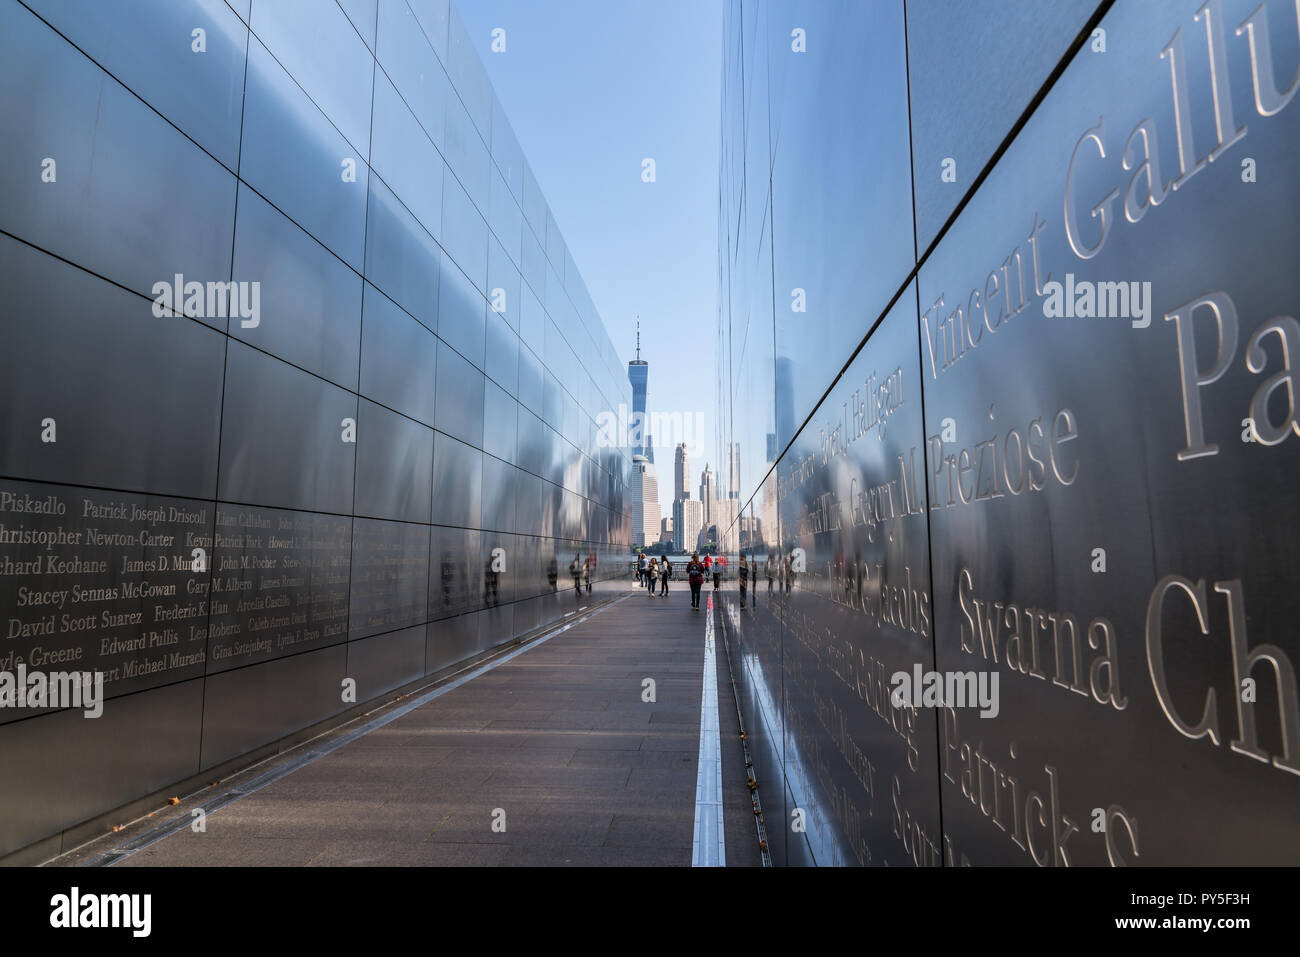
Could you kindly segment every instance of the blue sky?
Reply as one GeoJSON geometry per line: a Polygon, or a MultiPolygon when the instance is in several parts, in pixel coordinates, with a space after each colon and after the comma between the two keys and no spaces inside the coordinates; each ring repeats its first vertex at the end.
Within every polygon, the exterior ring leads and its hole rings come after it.
{"type": "MultiPolygon", "coordinates": [[[[649,402],[651,411],[702,413],[703,433],[691,462],[693,488],[707,459],[718,474],[714,437],[717,165],[720,108],[721,4],[712,0],[657,0],[652,5],[622,0],[454,0],[595,303],[625,364],[634,354],[636,313],[642,318],[642,356],[650,363],[649,402]],[[505,29],[506,51],[491,52],[492,30],[505,29]],[[656,182],[642,182],[642,160],[655,160],[656,182]]],[[[668,510],[672,497],[672,449],[656,448],[661,501],[668,510]]]]}

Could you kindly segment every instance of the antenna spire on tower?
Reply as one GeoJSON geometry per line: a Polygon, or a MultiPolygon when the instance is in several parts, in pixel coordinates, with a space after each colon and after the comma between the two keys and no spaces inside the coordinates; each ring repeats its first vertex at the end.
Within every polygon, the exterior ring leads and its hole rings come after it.
{"type": "Polygon", "coordinates": [[[636,319],[636,357],[639,362],[640,357],[640,337],[639,314],[637,314],[636,319]]]}

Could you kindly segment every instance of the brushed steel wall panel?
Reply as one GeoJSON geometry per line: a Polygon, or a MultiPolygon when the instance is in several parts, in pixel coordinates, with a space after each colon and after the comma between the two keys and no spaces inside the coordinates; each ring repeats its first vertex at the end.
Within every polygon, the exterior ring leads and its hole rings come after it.
{"type": "Polygon", "coordinates": [[[222,335],[187,317],[154,317],[151,302],[5,236],[0,236],[0,278],[5,290],[7,314],[0,331],[0,473],[12,476],[204,497],[214,493],[225,344],[222,335]]]}
{"type": "Polygon", "coordinates": [[[892,675],[934,669],[933,616],[931,608],[920,364],[917,354],[915,297],[901,297],[780,463],[782,554],[793,554],[793,584],[774,606],[783,627],[781,657],[785,779],[806,820],[803,845],[817,864],[913,864],[937,866],[941,861],[937,771],[932,754],[937,735],[935,710],[892,700],[892,675]]]}
{"type": "Polygon", "coordinates": [[[87,720],[78,712],[70,711],[0,726],[0,749],[9,768],[22,768],[22,773],[6,773],[0,783],[0,854],[5,854],[197,773],[200,724],[204,704],[202,680],[192,680],[127,696],[110,702],[99,719],[87,720]]]}
{"type": "Polygon", "coordinates": [[[441,236],[443,179],[446,165],[426,132],[385,75],[380,72],[375,82],[374,146],[371,164],[375,172],[432,236],[441,236]]]}
{"type": "Polygon", "coordinates": [[[434,467],[432,489],[432,520],[435,524],[468,528],[480,528],[482,509],[483,454],[479,449],[437,432],[434,444],[434,467]]]}
{"type": "Polygon", "coordinates": [[[346,676],[347,644],[338,645],[208,676],[203,704],[203,731],[200,770],[210,768],[342,712],[346,706],[342,701],[343,680],[346,676]]]}
{"type": "Polygon", "coordinates": [[[1098,6],[1100,0],[1067,0],[1045,4],[1025,4],[1014,7],[1014,26],[1008,23],[1009,7],[998,0],[982,0],[957,6],[937,0],[907,0],[906,9],[909,47],[913,158],[918,248],[926,248],[1000,143],[1098,6]],[[951,161],[954,179],[944,180],[945,161],[951,161]],[[952,82],[959,63],[967,81],[952,82]]]}
{"type": "Polygon", "coordinates": [[[360,364],[360,394],[431,426],[434,422],[436,369],[438,341],[436,336],[375,288],[367,283],[365,288],[360,364]]]}
{"type": "Polygon", "coordinates": [[[425,671],[430,675],[477,653],[480,647],[480,618],[475,612],[431,622],[426,627],[425,671]]]}
{"type": "Polygon", "coordinates": [[[249,45],[243,128],[239,174],[242,179],[351,266],[361,270],[365,239],[368,168],[366,163],[367,137],[359,146],[351,144],[254,36],[249,45]],[[346,179],[344,161],[351,161],[356,175],[346,179]]]}
{"type": "MultiPolygon", "coordinates": [[[[486,320],[485,353],[484,371],[490,379],[512,396],[516,396],[519,389],[520,343],[517,335],[506,318],[489,310],[486,320]]],[[[508,456],[513,458],[515,450],[511,449],[508,456]]]]}
{"type": "Polygon", "coordinates": [[[474,284],[449,257],[443,256],[439,285],[438,332],[441,339],[453,348],[477,368],[481,369],[484,364],[485,326],[488,310],[487,302],[474,284]]]}
{"type": "MultiPolygon", "coordinates": [[[[17,2],[0,7],[0,36],[7,38],[0,71],[0,165],[6,172],[0,190],[0,225],[8,232],[152,299],[155,282],[171,283],[176,273],[198,282],[228,281],[235,200],[235,177],[17,2]],[[53,170],[54,182],[42,181],[44,170],[53,170]]],[[[208,320],[224,330],[225,320],[208,320]]]]}
{"type": "Polygon", "coordinates": [[[357,701],[367,701],[419,678],[425,674],[426,625],[418,626],[388,633],[348,643],[347,675],[357,682],[357,701]]]}
{"type": "Polygon", "coordinates": [[[219,496],[222,500],[337,513],[349,513],[352,506],[355,442],[344,440],[347,428],[344,419],[356,420],[358,397],[233,340],[228,346],[227,377],[234,385],[225,390],[219,496]]]}
{"type": "Polygon", "coordinates": [[[260,314],[254,322],[232,309],[227,331],[233,336],[348,389],[357,389],[362,313],[362,277],[249,188],[241,185],[235,234],[233,280],[259,284],[260,314]]]}
{"type": "Polygon", "coordinates": [[[429,523],[435,434],[433,430],[365,399],[360,399],[354,513],[370,517],[429,523]]]}
{"type": "Polygon", "coordinates": [[[510,395],[489,380],[485,383],[484,418],[484,450],[494,456],[507,462],[513,462],[517,449],[518,415],[518,404],[510,395]]]}
{"type": "Polygon", "coordinates": [[[437,361],[435,425],[439,431],[478,448],[483,445],[483,374],[451,348],[439,348],[437,361]]]}
{"type": "Polygon", "coordinates": [[[376,19],[377,5],[376,0],[341,0],[340,5],[347,15],[350,23],[373,54],[376,42],[376,19]]]}
{"type": "Polygon", "coordinates": [[[212,550],[208,628],[208,674],[345,642],[347,638],[352,531],[352,518],[220,503],[216,509],[216,535],[212,550]]]}
{"type": "Polygon", "coordinates": [[[438,328],[438,286],[442,251],[438,244],[382,181],[376,178],[371,181],[367,221],[366,260],[366,278],[432,331],[438,328]]]}
{"type": "Polygon", "coordinates": [[[514,467],[491,456],[483,456],[483,498],[482,527],[500,532],[511,532],[515,530],[515,507],[520,473],[514,467]]]}
{"type": "MultiPolygon", "coordinates": [[[[251,29],[287,72],[337,128],[364,160],[369,153],[371,103],[370,92],[374,62],[341,6],[331,0],[298,0],[290,4],[262,0],[252,5],[251,29]]],[[[369,20],[373,26],[373,10],[369,20]]]]}
{"type": "Polygon", "coordinates": [[[432,620],[460,615],[482,606],[484,593],[483,566],[481,551],[481,534],[475,530],[434,525],[431,531],[428,601],[428,618],[432,620]]]}
{"type": "Polygon", "coordinates": [[[486,294],[487,252],[488,230],[486,222],[461,184],[453,176],[444,180],[442,228],[438,238],[446,252],[469,278],[480,293],[486,294]]]}
{"type": "MultiPolygon", "coordinates": [[[[1300,850],[1290,819],[1300,784],[1293,723],[1289,755],[1280,700],[1295,701],[1294,671],[1246,659],[1257,648],[1287,666],[1300,655],[1290,623],[1300,609],[1285,572],[1300,560],[1290,529],[1300,504],[1285,475],[1295,472],[1300,443],[1247,440],[1270,431],[1291,414],[1264,383],[1283,366],[1276,329],[1291,329],[1300,284],[1283,251],[1300,247],[1296,154],[1300,115],[1294,107],[1264,118],[1254,108],[1248,43],[1228,43],[1219,90],[1230,90],[1241,138],[1137,216],[1146,179],[1123,169],[1124,143],[1139,154],[1133,131],[1148,121],[1158,185],[1181,176],[1166,43],[1179,29],[1186,41],[1189,133],[1201,158],[1217,147],[1204,24],[1195,22],[1198,3],[1157,4],[1118,3],[1103,20],[1109,46],[1105,57],[1082,49],[921,272],[922,352],[926,392],[938,652],[941,667],[993,669],[1001,675],[1003,706],[997,719],[945,718],[942,760],[945,824],[955,848],[975,863],[1283,863],[1300,850]],[[975,745],[986,761],[1044,802],[1043,814],[1021,807],[1020,833],[967,799],[975,745]],[[1117,317],[1051,317],[1052,282],[1073,288],[1072,307],[1096,284],[1137,282],[1142,308],[1117,317]],[[1218,381],[1184,391],[1179,345],[1203,373],[1220,350],[1213,311],[1183,306],[1213,293],[1226,335],[1218,381]],[[990,309],[968,298],[1018,248],[990,309]],[[968,332],[944,346],[942,324],[960,302],[974,314],[968,332]],[[975,472],[953,471],[948,457],[993,438],[975,472]],[[1192,732],[1211,694],[1215,739],[1192,732]],[[1257,183],[1242,182],[1247,156],[1275,174],[1257,183]],[[1189,426],[1199,408],[1206,445],[1189,452],[1189,426]],[[1108,812],[1105,836],[1087,826],[1097,806],[1108,812]],[[1257,681],[1257,701],[1245,702],[1238,681],[1257,681]],[[945,418],[955,424],[955,442],[937,435],[945,418]],[[1088,213],[1100,201],[1106,222],[1088,213]]],[[[1294,27],[1274,18],[1267,34],[1275,49],[1295,48],[1294,27]]],[[[1250,17],[1254,4],[1226,2],[1221,10],[1226,30],[1250,17]]]]}
{"type": "MultiPolygon", "coordinates": [[[[6,649],[0,656],[0,671],[21,676],[18,666],[49,675],[50,693],[75,695],[73,701],[94,710],[94,703],[70,688],[57,675],[100,673],[104,700],[203,675],[206,652],[208,567],[194,568],[193,549],[211,549],[215,515],[211,502],[6,480],[0,481],[0,619],[3,623],[6,649]]],[[[46,709],[11,705],[0,710],[0,723],[30,717],[46,709]]],[[[55,702],[54,707],[68,707],[72,702],[55,702]]]]}
{"type": "Polygon", "coordinates": [[[385,72],[434,145],[443,149],[446,105],[455,95],[443,67],[433,55],[432,49],[416,14],[405,0],[382,0],[378,5],[378,58],[385,72]]]}
{"type": "Polygon", "coordinates": [[[430,542],[430,527],[426,525],[379,521],[356,518],[353,527],[349,637],[353,640],[380,632],[387,632],[425,622],[427,613],[430,542]]]}
{"type": "Polygon", "coordinates": [[[242,105],[247,29],[224,0],[146,0],[127,6],[111,6],[92,0],[33,0],[27,5],[111,74],[231,170],[237,166],[242,105]],[[148,57],[135,55],[139,46],[149,50],[148,57]]]}

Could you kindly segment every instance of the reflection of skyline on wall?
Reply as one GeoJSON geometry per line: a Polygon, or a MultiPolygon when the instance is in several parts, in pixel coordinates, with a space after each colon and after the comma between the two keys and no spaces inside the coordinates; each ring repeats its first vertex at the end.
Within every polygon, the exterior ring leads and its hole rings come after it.
{"type": "Polygon", "coordinates": [[[1024,5],[1010,21],[996,0],[797,4],[776,0],[726,0],[718,261],[719,460],[740,443],[741,501],[775,554],[773,599],[723,593],[724,624],[747,666],[736,678],[756,775],[808,816],[807,829],[768,831],[775,862],[956,865],[1282,864],[1296,857],[1296,681],[1298,596],[1280,570],[1300,564],[1295,538],[1297,433],[1284,437],[1293,410],[1274,393],[1264,444],[1241,417],[1286,374],[1281,353],[1247,350],[1293,327],[1300,277],[1291,265],[1300,242],[1296,194],[1300,109],[1278,86],[1297,69],[1295,4],[1270,0],[1078,0],[1024,5]],[[891,701],[889,676],[916,670],[1001,677],[997,715],[891,701]],[[1042,302],[1052,285],[1120,288],[1150,280],[1150,327],[1115,318],[1051,319],[1042,302]],[[988,779],[1044,797],[1043,826],[1080,824],[1068,849],[1054,846],[1031,808],[1017,820],[990,800],[988,779]],[[1235,689],[1255,662],[1228,653],[1268,645],[1268,701],[1248,702],[1235,689]],[[1212,694],[1222,737],[1212,742],[1193,723],[1212,694]],[[1105,837],[1088,838],[1083,822],[1094,801],[1105,807],[1105,837]]]}

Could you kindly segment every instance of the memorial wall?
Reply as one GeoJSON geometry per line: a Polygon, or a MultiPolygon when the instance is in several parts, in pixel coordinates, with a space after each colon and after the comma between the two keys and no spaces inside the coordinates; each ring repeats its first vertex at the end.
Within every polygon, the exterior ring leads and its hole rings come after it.
{"type": "Polygon", "coordinates": [[[599,601],[627,550],[626,450],[600,440],[599,415],[631,399],[622,366],[457,13],[447,0],[132,0],[0,0],[0,702],[0,854],[43,860],[88,834],[80,824],[328,721],[599,601]],[[592,593],[575,594],[569,568],[576,556],[592,565],[592,593]]]}
{"type": "Polygon", "coordinates": [[[757,574],[749,594],[724,593],[723,618],[775,862],[793,864],[1013,865],[1290,864],[1300,858],[1300,697],[1296,675],[1300,436],[1293,365],[1300,350],[1300,157],[1300,6],[1290,0],[1125,0],[1052,4],[729,0],[725,28],[720,225],[719,392],[723,442],[739,445],[742,513],[757,531],[736,536],[757,574]]]}

